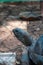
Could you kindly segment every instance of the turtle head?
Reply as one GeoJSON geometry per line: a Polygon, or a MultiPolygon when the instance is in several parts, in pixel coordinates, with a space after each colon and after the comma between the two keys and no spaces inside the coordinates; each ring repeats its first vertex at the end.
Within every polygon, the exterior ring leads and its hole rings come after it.
{"type": "Polygon", "coordinates": [[[19,28],[15,28],[17,29],[13,29],[13,32],[15,36],[16,36],[18,40],[22,42],[23,44],[27,46],[31,46],[33,40],[31,35],[30,37],[30,34],[24,30],[19,28]]]}
{"type": "Polygon", "coordinates": [[[13,32],[17,38],[21,35],[20,30],[19,28],[15,28],[17,29],[13,29],[13,32]]]}
{"type": "Polygon", "coordinates": [[[14,35],[18,38],[17,39],[24,43],[23,38],[23,30],[19,28],[15,28],[17,29],[13,29],[13,31],[14,35]]]}

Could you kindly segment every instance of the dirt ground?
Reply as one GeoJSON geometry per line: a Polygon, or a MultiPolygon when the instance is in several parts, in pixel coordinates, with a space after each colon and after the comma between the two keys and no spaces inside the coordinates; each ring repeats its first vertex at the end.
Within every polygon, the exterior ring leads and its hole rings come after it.
{"type": "Polygon", "coordinates": [[[25,5],[21,4],[23,5],[16,5],[18,6],[14,5],[10,6],[11,7],[5,6],[7,7],[0,6],[0,18],[1,16],[0,20],[3,24],[4,25],[0,26],[0,52],[5,52],[12,51],[13,52],[15,47],[18,45],[22,45],[22,44],[15,36],[12,32],[12,29],[16,28],[18,28],[16,27],[21,28],[25,30],[31,34],[32,34],[33,37],[38,38],[42,33],[43,35],[43,21],[42,20],[40,21],[23,21],[18,19],[18,17],[19,13],[25,11],[29,11],[29,9],[28,5],[23,4],[25,5]],[[9,12],[10,12],[10,13],[9,14],[9,12]]]}

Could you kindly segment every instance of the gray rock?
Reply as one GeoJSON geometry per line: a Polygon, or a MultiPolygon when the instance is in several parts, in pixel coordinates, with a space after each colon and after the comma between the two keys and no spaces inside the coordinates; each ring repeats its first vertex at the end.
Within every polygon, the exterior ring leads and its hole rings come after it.
{"type": "Polygon", "coordinates": [[[40,12],[23,12],[19,14],[20,19],[32,21],[37,20],[41,20],[42,17],[40,12]]]}

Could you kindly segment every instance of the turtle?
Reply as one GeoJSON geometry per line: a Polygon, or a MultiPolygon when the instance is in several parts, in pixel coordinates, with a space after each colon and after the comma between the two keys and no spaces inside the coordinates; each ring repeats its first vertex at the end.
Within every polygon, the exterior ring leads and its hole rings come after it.
{"type": "Polygon", "coordinates": [[[29,35],[31,34],[27,32],[22,29],[18,28],[12,30],[15,35],[19,41],[20,40],[27,48],[29,61],[29,65],[43,65],[43,35],[40,35],[38,39],[35,39],[31,36],[33,35],[29,35]],[[27,43],[27,41],[28,41],[28,42],[27,43]]]}

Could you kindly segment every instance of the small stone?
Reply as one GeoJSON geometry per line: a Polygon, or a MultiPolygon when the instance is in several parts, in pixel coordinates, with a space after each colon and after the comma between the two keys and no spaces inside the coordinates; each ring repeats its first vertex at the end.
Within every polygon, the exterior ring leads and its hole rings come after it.
{"type": "Polygon", "coordinates": [[[36,31],[39,31],[40,29],[41,28],[37,28],[36,31]]]}

